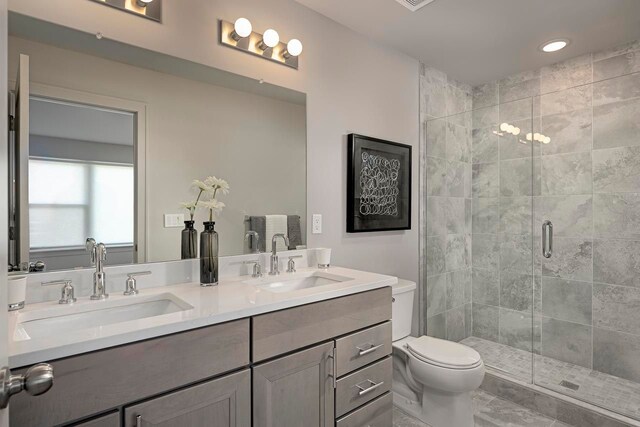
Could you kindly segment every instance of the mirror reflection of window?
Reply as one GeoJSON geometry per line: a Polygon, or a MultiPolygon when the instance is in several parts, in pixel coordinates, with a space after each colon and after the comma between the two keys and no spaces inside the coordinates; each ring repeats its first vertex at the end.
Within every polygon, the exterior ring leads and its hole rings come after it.
{"type": "Polygon", "coordinates": [[[68,100],[57,100],[32,96],[30,102],[29,183],[28,187],[29,215],[30,257],[45,261],[52,269],[88,266],[89,259],[84,249],[86,237],[92,237],[114,249],[119,262],[129,262],[133,261],[135,172],[134,161],[134,114],[78,103],[68,100]]]}

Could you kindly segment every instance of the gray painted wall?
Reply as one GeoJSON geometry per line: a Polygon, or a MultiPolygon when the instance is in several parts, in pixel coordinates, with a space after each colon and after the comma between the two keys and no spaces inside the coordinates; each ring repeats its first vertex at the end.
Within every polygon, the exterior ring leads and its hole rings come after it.
{"type": "Polygon", "coordinates": [[[119,144],[111,144],[58,138],[54,137],[37,135],[30,135],[29,146],[31,156],[50,158],[78,160],[83,161],[92,161],[133,164],[134,160],[134,156],[133,147],[119,144]]]}

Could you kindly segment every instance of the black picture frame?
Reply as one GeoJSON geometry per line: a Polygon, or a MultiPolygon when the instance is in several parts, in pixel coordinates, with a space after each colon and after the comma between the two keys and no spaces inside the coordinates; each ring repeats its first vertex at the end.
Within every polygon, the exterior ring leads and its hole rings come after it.
{"type": "Polygon", "coordinates": [[[347,233],[406,230],[411,230],[412,146],[352,133],[348,135],[347,192],[347,233]],[[363,187],[368,189],[369,195],[363,196],[363,187]],[[383,181],[382,188],[379,187],[381,179],[383,181]]]}

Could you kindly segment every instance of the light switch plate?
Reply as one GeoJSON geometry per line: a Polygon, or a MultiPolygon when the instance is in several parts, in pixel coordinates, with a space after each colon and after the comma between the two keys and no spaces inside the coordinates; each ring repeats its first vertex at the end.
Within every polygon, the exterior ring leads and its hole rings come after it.
{"type": "Polygon", "coordinates": [[[184,215],[182,214],[164,214],[164,227],[167,228],[178,228],[183,226],[184,220],[184,215]]]}
{"type": "Polygon", "coordinates": [[[312,217],[312,234],[322,234],[322,215],[320,214],[313,214],[312,217]]]}

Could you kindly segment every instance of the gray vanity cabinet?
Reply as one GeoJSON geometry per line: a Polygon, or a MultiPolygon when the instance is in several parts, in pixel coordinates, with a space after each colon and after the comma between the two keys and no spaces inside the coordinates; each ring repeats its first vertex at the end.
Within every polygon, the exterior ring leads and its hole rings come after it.
{"type": "Polygon", "coordinates": [[[120,412],[113,412],[106,415],[100,416],[96,418],[76,424],[72,427],[120,427],[120,412]]]}
{"type": "Polygon", "coordinates": [[[323,427],[334,426],[333,350],[334,343],[330,342],[258,365],[253,368],[253,427],[277,427],[290,426],[323,427]]]}
{"type": "Polygon", "coordinates": [[[174,392],[136,405],[125,408],[125,427],[171,426],[200,427],[251,427],[251,375],[250,370],[246,369],[240,372],[174,392]]]}

